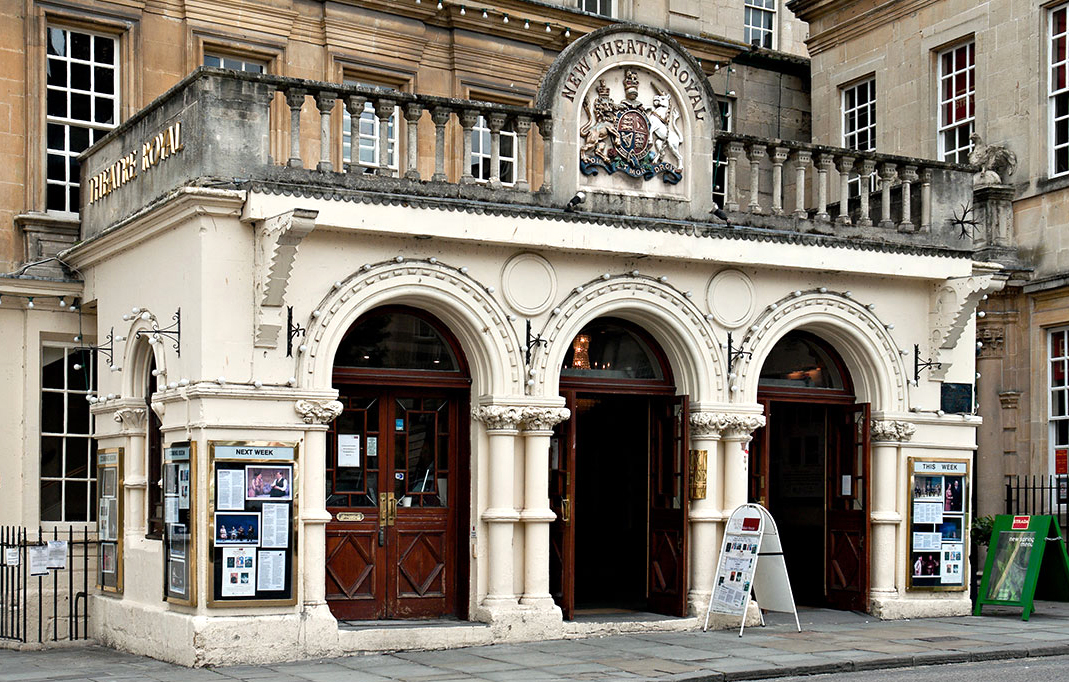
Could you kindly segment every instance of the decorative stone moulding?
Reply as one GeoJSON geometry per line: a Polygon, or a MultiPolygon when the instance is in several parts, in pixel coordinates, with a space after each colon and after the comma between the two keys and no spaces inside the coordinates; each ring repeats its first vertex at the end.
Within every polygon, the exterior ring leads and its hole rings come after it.
{"type": "Polygon", "coordinates": [[[505,264],[502,271],[502,291],[508,304],[519,313],[526,316],[538,315],[546,311],[551,305],[556,296],[557,280],[555,271],[551,264],[542,256],[532,253],[521,253],[510,258],[505,264]]]}
{"type": "Polygon", "coordinates": [[[871,422],[871,436],[874,441],[906,442],[911,440],[916,430],[916,426],[906,421],[888,420],[880,420],[871,422]]]}
{"type": "Polygon", "coordinates": [[[525,407],[521,409],[521,423],[524,429],[528,431],[549,431],[557,424],[566,420],[571,416],[570,409],[561,407],[555,408],[531,407],[525,407]]]}
{"type": "Polygon", "coordinates": [[[124,430],[135,431],[140,431],[144,429],[146,422],[146,412],[145,408],[120,408],[114,413],[113,417],[115,421],[121,424],[124,430]]]}
{"type": "Polygon", "coordinates": [[[336,400],[324,401],[302,400],[297,400],[294,406],[296,411],[301,417],[304,422],[310,424],[325,424],[329,423],[339,416],[343,410],[343,406],[341,402],[336,400]]]}
{"type": "Polygon", "coordinates": [[[690,414],[689,422],[691,429],[691,435],[706,436],[718,436],[730,433],[743,434],[748,434],[765,425],[765,419],[763,415],[701,412],[690,414]]]}
{"type": "Polygon", "coordinates": [[[494,431],[511,430],[516,430],[524,419],[523,408],[518,406],[498,405],[479,405],[473,407],[471,413],[474,419],[485,424],[488,430],[494,431]]]}

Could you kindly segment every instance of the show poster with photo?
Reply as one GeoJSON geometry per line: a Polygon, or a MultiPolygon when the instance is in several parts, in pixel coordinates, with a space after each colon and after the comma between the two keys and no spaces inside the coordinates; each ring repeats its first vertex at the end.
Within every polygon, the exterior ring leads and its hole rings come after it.
{"type": "Polygon", "coordinates": [[[970,464],[965,461],[941,461],[910,458],[910,558],[909,589],[966,589],[965,537],[967,532],[966,493],[970,464]]]}
{"type": "Polygon", "coordinates": [[[193,509],[195,510],[193,485],[196,469],[196,444],[191,441],[173,443],[164,449],[163,480],[165,535],[165,595],[169,602],[195,606],[195,591],[194,568],[196,564],[196,550],[193,509]]]}
{"type": "Polygon", "coordinates": [[[224,548],[222,553],[223,569],[222,596],[227,597],[250,597],[256,594],[256,550],[252,548],[224,548]]]}

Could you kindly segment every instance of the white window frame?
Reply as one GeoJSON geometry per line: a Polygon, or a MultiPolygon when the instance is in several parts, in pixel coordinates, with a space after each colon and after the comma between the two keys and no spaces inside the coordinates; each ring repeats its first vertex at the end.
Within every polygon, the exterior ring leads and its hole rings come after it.
{"type": "MultiPolygon", "coordinates": [[[[726,171],[727,163],[725,159],[718,158],[714,160],[713,187],[713,196],[714,200],[720,208],[724,208],[726,201],[726,171]]],[[[728,99],[722,99],[717,101],[722,132],[734,132],[733,118],[735,101],[728,99]]]]}
{"type": "Polygon", "coordinates": [[[776,13],[776,6],[777,0],[744,0],[744,42],[748,44],[754,44],[754,37],[759,40],[755,43],[760,47],[771,49],[775,49],[777,40],[776,29],[777,18],[776,13]]]}
{"type": "Polygon", "coordinates": [[[263,74],[267,74],[268,66],[265,60],[228,55],[228,54],[206,50],[203,56],[203,65],[239,71],[263,74]],[[218,64],[208,63],[211,61],[218,61],[218,64]]]}
{"type": "MultiPolygon", "coordinates": [[[[351,131],[351,113],[348,108],[344,108],[342,128],[342,157],[344,161],[353,165],[374,168],[380,167],[379,141],[380,123],[375,111],[374,103],[370,100],[365,102],[358,128],[357,158],[353,158],[353,149],[351,131]],[[360,155],[361,150],[370,153],[370,160],[361,160],[360,155]]],[[[396,106],[388,121],[388,167],[396,172],[399,168],[398,137],[399,115],[400,109],[396,106]]],[[[345,79],[344,84],[378,88],[384,90],[391,89],[351,79],[345,79]]]]}
{"type": "Polygon", "coordinates": [[[967,156],[972,147],[969,137],[975,129],[975,40],[953,46],[937,54],[939,76],[937,98],[939,105],[937,116],[938,155],[941,160],[950,162],[967,163],[967,156]],[[962,102],[966,109],[966,117],[953,121],[948,121],[945,114],[948,104],[952,107],[962,102]],[[945,96],[948,82],[951,86],[958,85],[963,78],[965,82],[965,90],[959,92],[952,86],[949,99],[945,96]],[[967,55],[965,68],[957,68],[957,56],[962,50],[967,55]],[[943,63],[948,55],[951,61],[951,70],[947,72],[943,63]],[[948,137],[954,137],[954,144],[948,144],[948,137]],[[964,134],[964,146],[961,142],[964,134]]]}
{"type": "Polygon", "coordinates": [[[41,521],[47,523],[91,523],[96,521],[95,455],[92,438],[94,419],[86,404],[88,419],[87,432],[72,431],[67,405],[72,401],[85,401],[95,386],[91,385],[87,388],[72,386],[71,370],[74,363],[84,363],[84,371],[91,381],[94,376],[95,354],[87,351],[74,354],[74,344],[48,343],[41,347],[41,380],[40,441],[40,458],[42,465],[39,471],[39,511],[41,521]],[[85,486],[87,507],[85,511],[85,518],[67,518],[67,486],[69,482],[85,486]],[[82,476],[71,476],[67,470],[68,448],[71,440],[85,440],[86,468],[82,476]],[[63,370],[62,387],[45,387],[44,370],[50,363],[45,354],[50,351],[61,351],[63,355],[63,370]],[[45,394],[59,396],[62,412],[60,419],[62,426],[60,431],[45,431],[46,413],[45,394]],[[46,439],[59,439],[59,476],[45,476],[43,464],[46,439]],[[44,499],[44,487],[46,483],[55,483],[60,485],[59,506],[59,518],[45,518],[44,499]]]}
{"type": "Polygon", "coordinates": [[[1049,8],[1047,18],[1047,38],[1048,124],[1049,172],[1050,177],[1069,175],[1069,3],[1049,8]],[[1057,32],[1055,16],[1059,11],[1065,18],[1065,31],[1057,32]],[[1058,139],[1058,131],[1059,127],[1063,130],[1062,139],[1058,139]],[[1058,84],[1058,73],[1062,74],[1062,86],[1058,84]],[[1059,51],[1056,44],[1060,41],[1063,48],[1059,51]]]}
{"type": "Polygon", "coordinates": [[[617,0],[579,0],[578,4],[580,9],[590,13],[613,18],[617,17],[617,0]]]}
{"type": "MultiPolygon", "coordinates": [[[[875,77],[870,77],[841,88],[842,134],[842,147],[859,151],[872,152],[876,150],[877,119],[877,91],[875,77]],[[859,106],[858,94],[862,88],[867,88],[867,101],[859,106]],[[864,109],[867,120],[866,126],[856,125],[860,112],[864,109]],[[858,138],[863,131],[867,133],[868,146],[860,147],[858,138]],[[854,92],[854,104],[851,108],[848,102],[850,92],[854,92]],[[854,124],[850,125],[852,113],[854,124]]],[[[850,179],[850,195],[857,196],[860,192],[860,176],[850,179]]],[[[869,177],[870,191],[875,191],[877,176],[874,171],[869,177]]]]}
{"type": "MultiPolygon", "coordinates": [[[[484,116],[480,115],[472,129],[472,151],[469,163],[473,177],[480,182],[488,182],[490,178],[488,171],[489,161],[491,157],[491,133],[484,116]],[[484,171],[484,162],[488,169],[484,171]]],[[[514,186],[516,178],[516,152],[518,141],[518,136],[514,131],[504,129],[500,130],[499,170],[499,176],[503,186],[514,186]],[[505,154],[505,138],[511,139],[511,154],[505,154]],[[505,164],[511,164],[511,174],[506,174],[505,169],[509,167],[505,164]]]]}
{"type": "Polygon", "coordinates": [[[1069,448],[1069,327],[1048,328],[1046,335],[1047,382],[1048,456],[1050,473],[1055,474],[1056,449],[1069,448]],[[1062,385],[1055,385],[1055,367],[1060,367],[1062,375],[1062,385]],[[1059,336],[1061,340],[1061,354],[1055,353],[1055,340],[1059,336]],[[1059,429],[1062,433],[1059,438],[1059,429]]]}
{"type": "Polygon", "coordinates": [[[74,27],[59,23],[49,23],[45,29],[45,115],[44,156],[45,202],[46,210],[53,213],[76,214],[80,208],[80,184],[78,155],[117,126],[121,116],[120,41],[118,36],[74,27]],[[71,53],[71,34],[85,35],[90,38],[89,60],[76,58],[71,53]],[[72,96],[88,96],[90,105],[89,121],[71,117],[72,96]],[[111,41],[113,61],[109,64],[96,61],[96,43],[103,40],[111,41]],[[98,92],[95,85],[99,68],[111,68],[111,93],[98,92]],[[112,104],[111,122],[95,122],[97,100],[110,100],[112,104]],[[75,87],[71,80],[74,66],[88,68],[90,81],[87,87],[75,87]],[[53,31],[64,31],[64,55],[49,54],[53,31]],[[72,148],[71,128],[86,129],[89,143],[80,149],[72,148]],[[63,96],[66,101],[66,116],[48,114],[50,98],[63,96]],[[48,84],[48,72],[53,66],[65,69],[65,85],[48,84]],[[50,177],[52,160],[61,158],[63,165],[63,179],[50,177]],[[61,127],[62,149],[50,142],[58,131],[61,127]],[[63,192],[63,202],[55,202],[49,197],[55,192],[63,192]]]}

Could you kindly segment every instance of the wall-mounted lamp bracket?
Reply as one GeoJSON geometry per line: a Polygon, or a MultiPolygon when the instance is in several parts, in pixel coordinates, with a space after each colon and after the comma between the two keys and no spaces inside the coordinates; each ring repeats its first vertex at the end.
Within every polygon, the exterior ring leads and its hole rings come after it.
{"type": "Polygon", "coordinates": [[[113,356],[114,352],[113,344],[114,338],[114,328],[112,327],[106,338],[106,343],[96,346],[91,345],[74,347],[74,351],[88,351],[101,354],[106,357],[109,366],[114,364],[113,356]]]}
{"type": "Polygon", "coordinates": [[[937,369],[941,369],[941,362],[935,362],[930,359],[922,362],[919,348],[919,344],[915,344],[914,363],[914,381],[915,385],[919,385],[920,372],[923,370],[937,369]]]}
{"type": "Polygon", "coordinates": [[[727,348],[728,374],[732,374],[734,365],[737,359],[744,357],[748,359],[752,357],[752,353],[748,351],[744,351],[739,348],[733,347],[733,340],[731,332],[728,332],[727,337],[727,348]]]}
{"type": "Polygon", "coordinates": [[[139,338],[143,335],[147,335],[156,340],[160,340],[164,335],[173,341],[173,347],[176,351],[176,353],[180,358],[181,310],[179,307],[176,312],[172,317],[174,323],[168,327],[161,329],[157,321],[153,320],[151,330],[138,330],[135,334],[135,338],[139,338]]]}
{"type": "Polygon", "coordinates": [[[531,356],[533,348],[537,345],[547,346],[549,342],[540,335],[532,335],[532,322],[528,319],[526,322],[526,335],[525,358],[526,365],[529,367],[531,363],[531,356]]]}
{"type": "Polygon", "coordinates": [[[303,337],[305,335],[306,329],[298,324],[294,324],[293,317],[293,307],[288,305],[287,320],[287,357],[292,357],[293,343],[294,338],[299,335],[303,337]]]}

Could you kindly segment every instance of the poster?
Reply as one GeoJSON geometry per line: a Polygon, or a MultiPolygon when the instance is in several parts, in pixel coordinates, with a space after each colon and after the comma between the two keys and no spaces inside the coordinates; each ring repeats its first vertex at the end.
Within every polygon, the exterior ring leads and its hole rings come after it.
{"type": "Polygon", "coordinates": [[[64,540],[54,540],[46,542],[47,552],[46,566],[50,569],[65,569],[67,564],[67,555],[68,543],[64,540]]]}
{"type": "Polygon", "coordinates": [[[113,468],[102,469],[101,493],[102,497],[116,497],[117,491],[117,471],[113,468]]]}
{"type": "Polygon", "coordinates": [[[166,496],[164,499],[164,522],[168,524],[175,524],[178,520],[179,500],[176,494],[172,496],[166,496]]]}
{"type": "Polygon", "coordinates": [[[43,544],[38,546],[32,546],[28,547],[28,568],[30,576],[43,576],[48,574],[48,548],[43,544]]]}
{"type": "Polygon", "coordinates": [[[913,522],[921,524],[936,523],[942,523],[943,504],[936,502],[915,502],[913,508],[913,522]]]}
{"type": "Polygon", "coordinates": [[[168,530],[168,554],[171,559],[187,559],[189,537],[185,524],[172,524],[168,530]]]}
{"type": "Polygon", "coordinates": [[[964,545],[960,543],[943,543],[941,548],[942,554],[941,566],[942,564],[941,582],[945,584],[959,584],[963,579],[963,559],[964,545]]]}
{"type": "Polygon", "coordinates": [[[941,545],[942,537],[942,533],[920,532],[913,532],[913,547],[914,551],[931,550],[939,550],[941,545]]]}
{"type": "Polygon", "coordinates": [[[255,596],[256,588],[256,548],[233,548],[227,547],[222,550],[223,574],[221,597],[250,597],[255,596]]]}
{"type": "Polygon", "coordinates": [[[378,437],[369,436],[367,439],[367,457],[377,457],[378,453],[377,448],[378,437]]]}
{"type": "Polygon", "coordinates": [[[111,540],[116,539],[108,536],[109,520],[109,500],[103,497],[99,500],[98,519],[98,533],[101,540],[111,540]]]}
{"type": "Polygon", "coordinates": [[[259,566],[257,576],[258,589],[262,591],[281,591],[285,589],[285,552],[280,550],[258,551],[259,566]]]}
{"type": "Polygon", "coordinates": [[[245,499],[252,500],[292,500],[292,467],[288,465],[265,466],[251,465],[245,468],[245,482],[246,488],[245,499]]]}
{"type": "Polygon", "coordinates": [[[265,502],[262,506],[261,517],[262,522],[260,546],[267,548],[287,548],[289,536],[289,505],[282,503],[269,503],[265,502]]]}
{"type": "Polygon", "coordinates": [[[337,467],[360,467],[360,450],[361,436],[358,434],[338,434],[337,439],[337,467]]]}
{"type": "Polygon", "coordinates": [[[729,533],[725,537],[714,585],[712,600],[712,610],[728,613],[741,614],[745,606],[754,576],[761,537],[760,527],[761,517],[742,517],[733,524],[729,523],[729,533]]]}
{"type": "Polygon", "coordinates": [[[106,539],[116,541],[119,539],[118,534],[118,498],[107,499],[107,530],[106,539]]]}
{"type": "Polygon", "coordinates": [[[245,499],[245,483],[243,469],[217,469],[217,475],[216,508],[220,510],[243,510],[245,499]]]}
{"type": "Polygon", "coordinates": [[[190,509],[190,465],[187,463],[181,463],[177,465],[178,481],[178,505],[179,509],[186,510],[190,509]]]}
{"type": "Polygon", "coordinates": [[[177,477],[176,466],[165,466],[163,469],[163,491],[165,496],[177,495],[177,477]]]}
{"type": "Polygon", "coordinates": [[[1017,602],[1021,601],[1028,569],[1028,565],[1036,534],[1026,531],[1001,531],[994,543],[994,548],[988,550],[995,553],[986,599],[990,600],[1017,602]]]}
{"type": "Polygon", "coordinates": [[[9,566],[16,566],[20,565],[20,553],[18,547],[9,547],[5,548],[4,559],[4,565],[9,566]]]}
{"type": "Polygon", "coordinates": [[[247,545],[258,546],[260,538],[260,512],[218,512],[215,514],[214,541],[216,546],[237,545],[247,545]]]}
{"type": "Polygon", "coordinates": [[[186,596],[187,586],[186,578],[187,576],[186,563],[184,559],[176,559],[173,557],[169,563],[168,580],[168,589],[171,594],[182,596],[186,596]]]}
{"type": "Polygon", "coordinates": [[[100,545],[101,559],[101,571],[104,573],[115,573],[117,564],[116,561],[116,552],[117,546],[113,543],[103,543],[100,545]]]}

